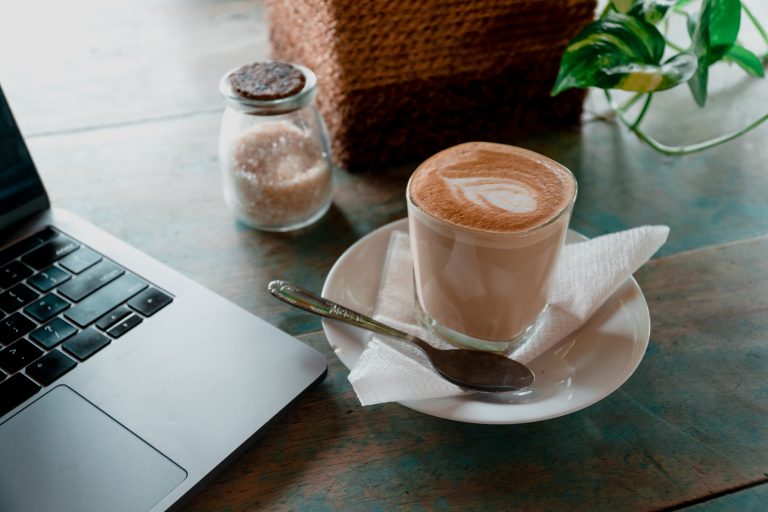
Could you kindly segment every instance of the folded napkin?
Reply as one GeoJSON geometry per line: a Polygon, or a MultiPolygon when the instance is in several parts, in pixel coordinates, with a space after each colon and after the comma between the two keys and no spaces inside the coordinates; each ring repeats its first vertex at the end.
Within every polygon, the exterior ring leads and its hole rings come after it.
{"type": "MultiPolygon", "coordinates": [[[[529,363],[580,327],[612,294],[664,244],[669,232],[668,226],[643,226],[632,229],[565,246],[552,279],[549,304],[539,325],[527,342],[509,356],[523,363],[529,363]]],[[[432,369],[423,353],[410,344],[381,336],[373,336],[348,377],[362,405],[368,405],[392,401],[402,401],[463,395],[467,392],[443,379],[432,369]]],[[[456,348],[432,335],[419,324],[415,316],[412,264],[408,234],[395,231],[391,237],[382,274],[382,283],[374,312],[375,318],[394,327],[422,338],[439,348],[456,348]]]]}

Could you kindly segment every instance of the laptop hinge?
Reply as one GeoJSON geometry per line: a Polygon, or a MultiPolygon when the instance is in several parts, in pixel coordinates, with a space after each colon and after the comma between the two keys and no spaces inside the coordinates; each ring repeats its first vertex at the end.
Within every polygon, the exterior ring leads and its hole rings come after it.
{"type": "Polygon", "coordinates": [[[47,195],[43,194],[28,201],[19,207],[4,214],[0,214],[0,234],[23,222],[45,211],[50,208],[50,204],[47,195]]]}

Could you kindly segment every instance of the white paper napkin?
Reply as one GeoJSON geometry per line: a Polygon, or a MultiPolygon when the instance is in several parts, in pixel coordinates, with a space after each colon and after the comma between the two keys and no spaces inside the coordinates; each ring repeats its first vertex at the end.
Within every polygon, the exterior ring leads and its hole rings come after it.
{"type": "MultiPolygon", "coordinates": [[[[644,264],[666,241],[669,231],[668,226],[643,226],[632,229],[565,246],[553,277],[549,305],[537,330],[526,343],[511,354],[512,358],[524,363],[529,363],[577,329],[622,285],[627,278],[644,264]]],[[[431,367],[422,352],[410,344],[389,338],[373,336],[348,377],[362,405],[462,395],[465,391],[441,378],[431,367]]],[[[417,321],[415,313],[411,254],[408,235],[401,232],[393,232],[382,274],[382,283],[374,312],[375,318],[394,327],[423,338],[439,348],[454,348],[449,344],[430,335],[417,321]]]]}

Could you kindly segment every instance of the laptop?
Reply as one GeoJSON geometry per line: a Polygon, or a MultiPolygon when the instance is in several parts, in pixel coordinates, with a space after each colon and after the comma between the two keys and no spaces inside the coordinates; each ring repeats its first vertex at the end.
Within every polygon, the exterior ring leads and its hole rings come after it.
{"type": "Polygon", "coordinates": [[[328,371],[325,358],[318,352],[71,213],[52,208],[3,93],[0,88],[0,511],[31,511],[161,511],[177,505],[255,439],[269,423],[328,371]]]}

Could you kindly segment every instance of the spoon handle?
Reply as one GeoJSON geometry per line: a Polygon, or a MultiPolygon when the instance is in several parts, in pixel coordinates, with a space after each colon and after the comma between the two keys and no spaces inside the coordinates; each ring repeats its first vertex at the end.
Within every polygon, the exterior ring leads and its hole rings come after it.
{"type": "Polygon", "coordinates": [[[329,300],[321,297],[303,288],[284,281],[277,280],[269,283],[268,290],[275,297],[293,306],[327,318],[344,322],[373,332],[406,340],[411,341],[412,337],[408,334],[392,327],[388,326],[360,313],[356,312],[329,300]]]}

